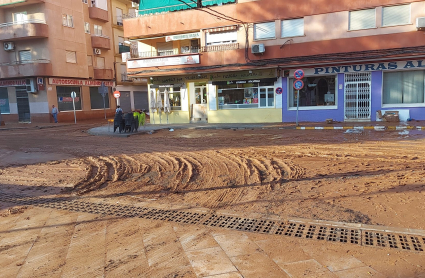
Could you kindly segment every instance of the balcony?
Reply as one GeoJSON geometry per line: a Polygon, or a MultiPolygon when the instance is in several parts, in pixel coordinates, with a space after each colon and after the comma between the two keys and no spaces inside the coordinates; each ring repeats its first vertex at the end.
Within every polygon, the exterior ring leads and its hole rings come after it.
{"type": "Polygon", "coordinates": [[[136,48],[126,52],[131,52],[131,58],[147,58],[167,56],[180,55],[185,55],[193,53],[210,52],[218,52],[222,51],[235,50],[239,49],[239,43],[231,43],[227,44],[222,44],[206,46],[198,47],[190,47],[184,51],[180,51],[176,49],[164,51],[156,51],[142,52],[138,52],[136,48]]]}
{"type": "Polygon", "coordinates": [[[52,65],[50,60],[40,59],[42,60],[36,60],[20,61],[8,63],[0,63],[0,76],[3,78],[17,78],[29,76],[49,76],[53,75],[52,65]]]}
{"type": "Polygon", "coordinates": [[[25,5],[35,4],[36,3],[43,3],[46,1],[44,0],[29,0],[25,1],[19,0],[0,0],[0,9],[5,8],[11,8],[12,4],[13,6],[13,7],[25,5]]]}
{"type": "Polygon", "coordinates": [[[44,20],[38,20],[34,19],[32,20],[28,20],[16,22],[12,22],[0,24],[0,41],[17,40],[23,39],[38,38],[48,38],[49,34],[48,26],[44,20]]]}
{"type": "Polygon", "coordinates": [[[109,18],[108,11],[95,7],[89,7],[89,17],[92,19],[96,19],[104,22],[108,22],[109,20],[109,18]]]}
{"type": "Polygon", "coordinates": [[[112,80],[113,78],[113,70],[111,69],[106,69],[94,68],[94,79],[105,80],[112,80]]]}
{"type": "Polygon", "coordinates": [[[92,35],[91,38],[92,47],[94,48],[109,49],[107,50],[111,49],[110,44],[110,38],[106,36],[98,35],[92,35]]]}

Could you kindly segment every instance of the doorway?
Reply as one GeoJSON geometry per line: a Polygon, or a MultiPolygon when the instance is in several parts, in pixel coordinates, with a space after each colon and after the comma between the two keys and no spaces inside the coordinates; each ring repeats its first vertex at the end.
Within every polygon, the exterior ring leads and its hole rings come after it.
{"type": "Polygon", "coordinates": [[[344,92],[345,120],[353,120],[366,121],[371,119],[371,73],[354,73],[352,74],[345,74],[345,88],[344,92]]]}
{"type": "Polygon", "coordinates": [[[19,86],[17,87],[16,88],[16,92],[17,104],[18,112],[19,122],[30,122],[31,120],[30,109],[29,104],[28,93],[26,89],[26,86],[19,86]]]}
{"type": "Polygon", "coordinates": [[[207,122],[208,116],[208,109],[207,105],[208,101],[207,94],[207,87],[205,83],[194,83],[194,89],[192,93],[191,91],[191,122],[207,122]]]}

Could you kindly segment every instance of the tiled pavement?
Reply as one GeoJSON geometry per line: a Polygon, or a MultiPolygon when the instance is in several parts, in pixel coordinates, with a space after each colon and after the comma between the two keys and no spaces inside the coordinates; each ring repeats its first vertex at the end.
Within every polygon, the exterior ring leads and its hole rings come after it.
{"type": "Polygon", "coordinates": [[[222,278],[245,277],[414,277],[425,277],[425,254],[421,253],[325,242],[264,234],[250,233],[192,225],[182,225],[177,223],[133,218],[122,218],[36,207],[30,207],[22,213],[0,217],[0,277],[201,277],[222,278]]]}

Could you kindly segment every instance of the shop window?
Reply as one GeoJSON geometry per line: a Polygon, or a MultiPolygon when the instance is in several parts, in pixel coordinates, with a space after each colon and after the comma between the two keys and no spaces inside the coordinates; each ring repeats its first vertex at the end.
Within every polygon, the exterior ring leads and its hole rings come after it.
{"type": "Polygon", "coordinates": [[[254,24],[254,40],[268,39],[272,39],[275,38],[275,22],[273,21],[274,22],[258,23],[254,24]]]}
{"type": "Polygon", "coordinates": [[[281,25],[281,36],[282,38],[287,37],[304,36],[304,20],[305,19],[302,18],[298,19],[286,20],[282,20],[281,25]]]}
{"type": "Polygon", "coordinates": [[[424,71],[404,71],[402,72],[385,72],[383,76],[383,104],[424,104],[424,71]]]}
{"type": "Polygon", "coordinates": [[[57,86],[56,88],[58,101],[58,107],[59,111],[73,111],[73,101],[71,97],[71,93],[74,92],[76,93],[75,104],[75,109],[77,110],[81,110],[81,100],[80,87],[57,86]]]}
{"type": "MultiPolygon", "coordinates": [[[[336,101],[336,76],[320,76],[318,77],[307,77],[303,78],[304,88],[299,91],[299,107],[329,106],[335,105],[336,101]]],[[[292,77],[289,81],[289,107],[297,107],[297,100],[294,94],[295,89],[293,87],[294,80],[292,77]]]]}
{"type": "Polygon", "coordinates": [[[8,96],[8,92],[7,87],[0,87],[0,108],[1,114],[9,114],[10,112],[9,101],[8,96]]]}
{"type": "Polygon", "coordinates": [[[181,93],[180,95],[181,88],[179,87],[173,87],[172,89],[167,87],[168,88],[160,88],[158,89],[161,94],[162,106],[163,107],[164,107],[165,97],[165,91],[169,92],[168,93],[168,97],[171,109],[172,110],[181,110],[181,93]]]}
{"type": "Polygon", "coordinates": [[[349,30],[357,30],[375,28],[376,26],[376,13],[375,9],[366,9],[368,10],[350,11],[349,14],[349,30]]]}
{"type": "Polygon", "coordinates": [[[222,85],[218,85],[218,95],[219,109],[230,109],[274,107],[275,100],[274,97],[274,83],[249,83],[247,84],[240,84],[222,85]]]}
{"type": "Polygon", "coordinates": [[[214,45],[225,44],[236,43],[237,41],[237,32],[235,29],[234,31],[226,32],[210,32],[206,33],[206,45],[214,45]]]}
{"type": "Polygon", "coordinates": [[[109,108],[109,87],[108,90],[108,94],[104,96],[106,97],[103,99],[102,95],[99,93],[98,88],[100,87],[90,87],[90,95],[91,109],[103,109],[104,107],[104,100],[105,102],[105,108],[109,108]]]}
{"type": "Polygon", "coordinates": [[[401,25],[410,24],[411,22],[411,8],[410,4],[406,5],[402,5],[385,7],[382,8],[382,26],[390,26],[401,25]]]}

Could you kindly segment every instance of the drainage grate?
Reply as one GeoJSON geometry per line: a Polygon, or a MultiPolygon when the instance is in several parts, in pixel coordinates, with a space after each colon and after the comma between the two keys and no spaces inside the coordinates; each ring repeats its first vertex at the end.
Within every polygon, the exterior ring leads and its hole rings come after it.
{"type": "Polygon", "coordinates": [[[418,235],[388,232],[355,228],[337,227],[333,225],[321,224],[301,223],[298,221],[281,221],[265,220],[201,213],[196,213],[181,211],[160,209],[122,205],[93,203],[82,201],[78,199],[60,198],[48,198],[17,196],[6,194],[0,194],[0,201],[14,203],[22,205],[31,205],[49,208],[80,212],[84,212],[103,215],[108,215],[120,217],[136,217],[147,219],[173,222],[187,224],[199,224],[204,226],[275,235],[279,235],[291,237],[313,239],[332,242],[345,243],[357,245],[396,249],[417,252],[423,252],[425,244],[425,235],[418,235]]]}

